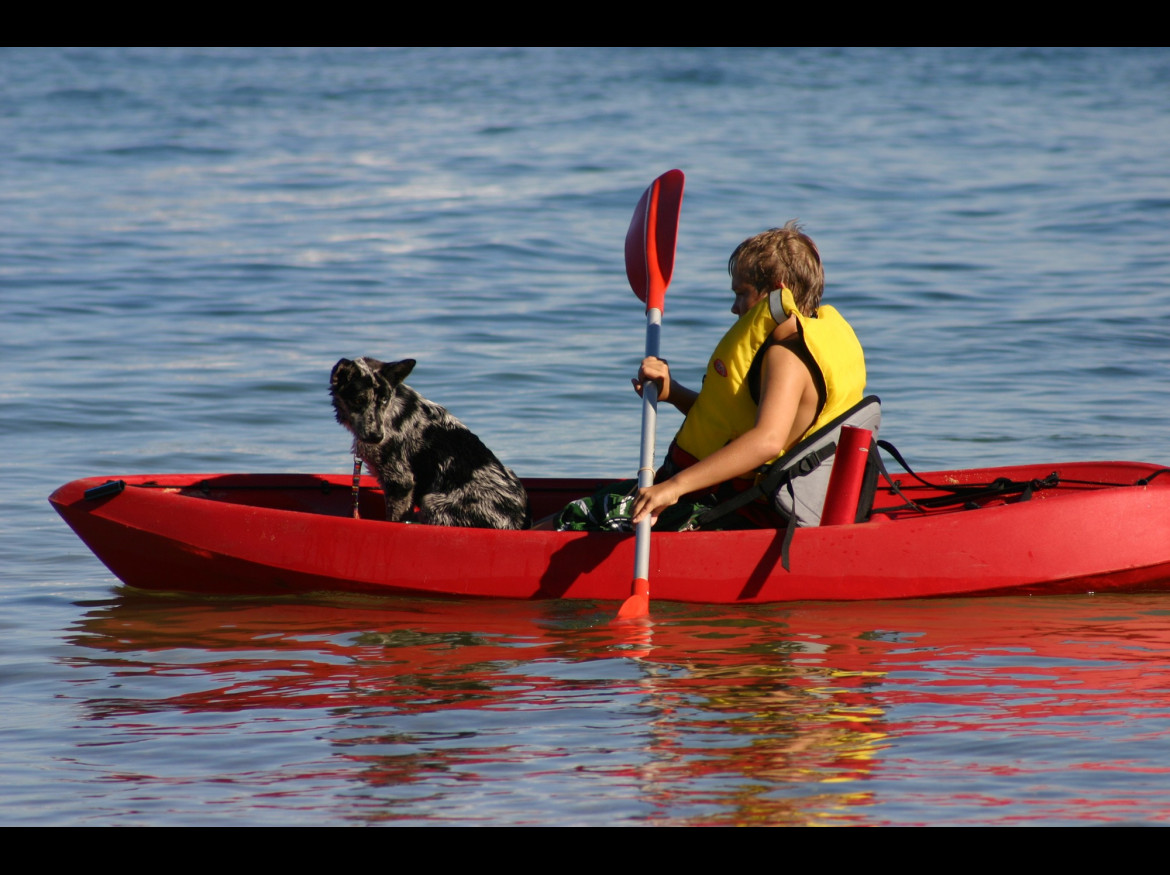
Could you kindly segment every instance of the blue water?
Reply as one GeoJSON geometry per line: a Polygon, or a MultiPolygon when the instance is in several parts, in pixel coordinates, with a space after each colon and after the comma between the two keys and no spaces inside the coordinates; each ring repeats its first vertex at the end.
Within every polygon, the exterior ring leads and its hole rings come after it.
{"type": "MultiPolygon", "coordinates": [[[[1,49],[0,54],[0,626],[0,822],[15,824],[351,823],[1044,823],[1167,820],[1167,595],[726,609],[662,606],[647,640],[630,641],[605,628],[606,604],[470,605],[401,601],[302,604],[147,598],[122,589],[44,502],[51,489],[74,477],[172,471],[349,471],[348,438],[333,419],[325,388],[329,368],[340,356],[416,357],[413,386],[451,409],[522,475],[633,475],[640,411],[627,381],[641,353],[644,319],[623,275],[622,241],[636,198],[654,176],[674,166],[688,174],[676,268],[667,300],[662,351],[692,386],[730,318],[726,256],[743,237],[796,216],[820,245],[829,276],[825,299],[846,313],[866,346],[871,390],[884,400],[883,433],[921,468],[1088,458],[1170,460],[1170,235],[1170,53],[1162,49],[633,50],[609,49],[1,49]]],[[[660,447],[680,421],[662,411],[660,447]]]]}

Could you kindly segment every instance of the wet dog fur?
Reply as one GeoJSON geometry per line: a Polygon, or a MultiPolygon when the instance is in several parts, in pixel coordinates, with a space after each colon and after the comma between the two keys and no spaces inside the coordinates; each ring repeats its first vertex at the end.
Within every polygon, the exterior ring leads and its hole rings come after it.
{"type": "Polygon", "coordinates": [[[416,365],[414,359],[385,363],[366,356],[355,360],[341,359],[332,369],[330,390],[337,420],[354,435],[353,451],[379,480],[385,495],[387,521],[412,520],[432,525],[523,530],[532,523],[527,495],[518,478],[472,432],[440,406],[427,400],[402,382],[416,365]]]}

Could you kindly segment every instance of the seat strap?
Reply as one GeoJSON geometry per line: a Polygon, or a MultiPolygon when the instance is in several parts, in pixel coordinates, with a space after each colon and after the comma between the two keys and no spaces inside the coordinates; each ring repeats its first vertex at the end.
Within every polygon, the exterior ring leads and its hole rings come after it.
{"type": "MultiPolygon", "coordinates": [[[[836,450],[836,441],[805,455],[794,464],[783,465],[779,463],[773,465],[755,485],[736,494],[700,515],[692,524],[692,529],[701,529],[707,527],[762,497],[768,497],[781,487],[786,487],[791,497],[795,497],[792,482],[795,477],[807,475],[833,456],[836,450]]],[[[789,529],[796,528],[790,524],[789,529]]]]}

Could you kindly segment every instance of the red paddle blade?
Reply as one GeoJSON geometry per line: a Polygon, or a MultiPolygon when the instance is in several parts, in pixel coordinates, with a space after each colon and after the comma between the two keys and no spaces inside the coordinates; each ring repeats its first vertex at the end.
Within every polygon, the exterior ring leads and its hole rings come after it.
{"type": "Polygon", "coordinates": [[[627,276],[634,292],[649,308],[663,310],[666,289],[670,282],[673,270],[676,249],[678,225],[685,180],[683,171],[675,169],[662,174],[648,187],[639,200],[626,236],[625,255],[627,276]]]}
{"type": "Polygon", "coordinates": [[[633,594],[624,601],[619,610],[616,619],[621,620],[631,620],[645,618],[649,613],[649,584],[647,580],[639,578],[634,581],[633,594]]]}

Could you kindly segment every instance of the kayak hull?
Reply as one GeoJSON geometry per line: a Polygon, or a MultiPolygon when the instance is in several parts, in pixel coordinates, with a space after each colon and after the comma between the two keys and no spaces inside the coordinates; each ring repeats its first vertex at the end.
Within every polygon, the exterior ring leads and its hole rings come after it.
{"type": "MultiPolygon", "coordinates": [[[[633,534],[483,530],[384,522],[380,492],[373,478],[363,478],[361,519],[350,516],[350,478],[344,475],[283,474],[185,474],[124,477],[104,495],[86,498],[86,492],[110,481],[100,477],[73,481],[54,492],[49,501],[76,533],[121,581],[138,589],[220,595],[278,595],[334,592],[486,598],[622,600],[629,595],[634,561],[633,534]]],[[[1170,474],[1135,486],[1163,468],[1141,463],[1091,462],[927,473],[922,478],[935,483],[964,484],[1044,478],[1056,471],[1062,482],[1029,498],[985,501],[978,508],[922,511],[899,508],[902,498],[879,491],[874,518],[865,523],[796,530],[790,549],[790,571],[781,566],[782,533],[768,530],[655,533],[651,541],[650,576],[652,599],[721,604],[1170,589],[1170,474]]],[[[525,480],[537,518],[593,491],[602,481],[578,479],[525,480]]]]}

